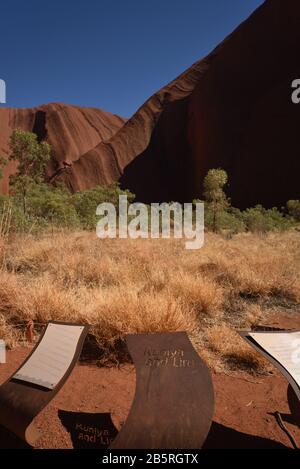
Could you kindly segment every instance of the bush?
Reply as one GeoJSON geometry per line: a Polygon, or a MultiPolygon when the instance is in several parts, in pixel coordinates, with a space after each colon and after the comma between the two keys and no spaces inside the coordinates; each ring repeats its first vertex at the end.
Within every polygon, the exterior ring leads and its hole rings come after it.
{"type": "Polygon", "coordinates": [[[32,232],[32,229],[35,223],[26,216],[24,214],[22,206],[15,198],[7,196],[1,195],[0,198],[0,236],[7,236],[10,232],[27,233],[32,232]]]}
{"type": "Polygon", "coordinates": [[[27,209],[29,218],[36,221],[36,223],[42,227],[50,224],[59,227],[66,227],[75,228],[80,226],[79,218],[74,207],[71,202],[71,195],[64,186],[53,187],[46,184],[35,184],[32,188],[28,196],[27,209]]]}
{"type": "Polygon", "coordinates": [[[118,210],[119,195],[127,195],[129,204],[134,201],[135,195],[127,191],[121,190],[117,182],[116,183],[108,187],[99,186],[92,189],[76,193],[71,196],[71,202],[75,209],[81,225],[85,229],[94,229],[98,220],[96,213],[96,209],[99,204],[106,202],[112,203],[118,210]]]}
{"type": "Polygon", "coordinates": [[[208,230],[215,231],[220,231],[225,230],[230,232],[234,234],[245,231],[245,225],[243,221],[241,212],[237,209],[231,207],[227,210],[223,210],[218,213],[218,217],[214,219],[214,213],[212,209],[210,204],[205,204],[205,226],[208,230]]]}
{"type": "MultiPolygon", "coordinates": [[[[18,192],[8,196],[0,195],[0,235],[6,235],[10,232],[35,233],[49,227],[64,227],[74,229],[81,229],[94,230],[98,221],[96,209],[99,204],[106,202],[113,203],[118,214],[119,195],[126,195],[129,203],[133,203],[135,195],[127,191],[121,190],[117,183],[107,187],[98,187],[73,194],[68,191],[64,185],[52,186],[42,182],[31,182],[26,195],[26,210],[25,212],[22,197],[18,192]]],[[[264,233],[273,230],[285,230],[294,226],[296,220],[300,221],[300,200],[290,200],[287,204],[288,213],[286,216],[276,208],[266,209],[260,205],[242,211],[231,206],[228,199],[223,196],[223,207],[219,203],[217,212],[215,202],[205,201],[205,228],[209,230],[229,233],[230,235],[246,231],[264,233]]],[[[171,212],[171,225],[174,220],[173,212],[171,212]]],[[[148,213],[150,216],[150,206],[147,206],[148,213]]],[[[194,204],[202,201],[194,200],[194,204]]],[[[133,217],[129,216],[128,221],[133,217]]]]}
{"type": "Polygon", "coordinates": [[[275,207],[271,209],[265,209],[260,205],[256,205],[255,207],[247,209],[243,212],[243,220],[246,227],[248,231],[252,232],[265,233],[272,230],[285,230],[291,228],[292,224],[290,220],[287,218],[275,207]]]}
{"type": "Polygon", "coordinates": [[[59,185],[54,187],[45,183],[36,183],[32,182],[26,196],[26,212],[24,212],[22,199],[19,194],[15,194],[8,196],[0,195],[0,234],[6,232],[36,233],[39,231],[51,227],[64,227],[73,229],[77,228],[88,229],[95,229],[98,218],[96,215],[96,209],[99,204],[105,202],[113,203],[118,212],[119,195],[127,195],[129,204],[134,200],[134,195],[128,191],[122,191],[117,184],[107,187],[98,187],[75,194],[71,194],[64,185],[59,185]]]}
{"type": "Polygon", "coordinates": [[[300,200],[289,200],[286,205],[287,207],[288,214],[292,217],[297,221],[300,221],[300,200]]]}

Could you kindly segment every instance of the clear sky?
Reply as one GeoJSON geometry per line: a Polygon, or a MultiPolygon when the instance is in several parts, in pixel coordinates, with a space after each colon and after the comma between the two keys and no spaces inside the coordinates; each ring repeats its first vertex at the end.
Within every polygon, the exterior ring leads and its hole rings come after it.
{"type": "Polygon", "coordinates": [[[50,102],[61,102],[98,107],[128,118],[151,95],[209,52],[258,7],[263,1],[259,0],[47,0],[2,0],[0,7],[0,78],[5,80],[7,88],[7,106],[28,107],[50,102]]]}

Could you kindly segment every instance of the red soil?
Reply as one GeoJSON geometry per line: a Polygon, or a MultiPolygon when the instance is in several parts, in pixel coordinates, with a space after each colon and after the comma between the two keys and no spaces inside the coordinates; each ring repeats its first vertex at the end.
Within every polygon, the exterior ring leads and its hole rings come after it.
{"type": "MultiPolygon", "coordinates": [[[[274,415],[276,411],[280,412],[289,430],[300,446],[300,430],[291,419],[290,412],[287,401],[287,380],[274,369],[274,373],[267,376],[255,376],[242,372],[213,374],[216,403],[214,419],[205,447],[210,448],[280,448],[291,447],[290,440],[279,426],[274,415]]],[[[98,414],[99,422],[103,413],[110,413],[115,426],[119,429],[127,416],[134,396],[135,386],[135,373],[133,365],[125,365],[118,368],[100,368],[94,365],[78,364],[75,368],[66,384],[54,399],[38,416],[35,420],[37,426],[43,434],[37,446],[39,448],[73,448],[70,435],[63,425],[59,417],[62,413],[68,418],[68,412],[76,412],[94,414],[98,414]]],[[[4,382],[16,369],[22,362],[29,352],[29,348],[22,347],[8,352],[7,363],[0,365],[0,383],[4,382]]],[[[0,448],[10,447],[17,448],[25,445],[12,435],[8,435],[5,429],[0,429],[0,448]]],[[[299,319],[287,315],[281,324],[288,322],[287,327],[299,327],[299,319]]],[[[276,319],[271,324],[275,325],[276,319]]]]}

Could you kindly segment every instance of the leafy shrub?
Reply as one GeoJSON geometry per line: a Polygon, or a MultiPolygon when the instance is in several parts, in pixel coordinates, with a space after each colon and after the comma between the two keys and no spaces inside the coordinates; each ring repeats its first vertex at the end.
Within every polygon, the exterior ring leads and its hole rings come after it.
{"type": "Polygon", "coordinates": [[[275,207],[271,209],[266,209],[260,205],[256,205],[255,207],[247,209],[243,212],[243,219],[246,227],[248,231],[252,232],[256,232],[263,233],[273,230],[284,230],[289,229],[292,225],[291,221],[287,218],[275,207]]]}
{"type": "Polygon", "coordinates": [[[300,221],[300,200],[289,200],[286,205],[287,206],[288,214],[292,217],[297,221],[300,221]]]}
{"type": "Polygon", "coordinates": [[[215,231],[220,231],[224,230],[229,231],[233,234],[245,231],[245,225],[242,219],[238,216],[236,214],[233,210],[223,210],[218,213],[217,222],[215,222],[213,210],[211,209],[210,205],[205,205],[205,226],[208,230],[215,231]]]}
{"type": "Polygon", "coordinates": [[[134,195],[128,191],[122,191],[117,184],[107,187],[98,187],[78,193],[72,194],[68,191],[64,185],[59,185],[54,187],[45,183],[36,183],[32,182],[26,196],[26,213],[23,209],[23,202],[22,198],[18,193],[8,196],[0,195],[0,225],[2,218],[6,220],[9,206],[9,231],[13,232],[30,233],[35,233],[49,227],[64,227],[73,229],[77,228],[88,229],[95,229],[98,218],[96,215],[96,209],[99,204],[105,202],[113,203],[118,212],[119,195],[127,195],[129,204],[134,200],[134,195]]]}
{"type": "Polygon", "coordinates": [[[99,186],[92,189],[76,193],[71,196],[71,202],[75,209],[82,228],[87,229],[94,229],[98,220],[96,213],[96,209],[99,204],[106,202],[112,203],[118,211],[119,195],[127,195],[128,199],[128,203],[133,203],[135,195],[126,190],[121,190],[117,182],[108,187],[99,186]]]}
{"type": "Polygon", "coordinates": [[[32,188],[28,196],[27,206],[29,218],[36,220],[37,223],[42,226],[52,225],[60,227],[66,227],[75,228],[80,226],[80,221],[75,208],[71,202],[71,195],[64,186],[53,187],[44,183],[42,184],[35,184],[32,188]]]}

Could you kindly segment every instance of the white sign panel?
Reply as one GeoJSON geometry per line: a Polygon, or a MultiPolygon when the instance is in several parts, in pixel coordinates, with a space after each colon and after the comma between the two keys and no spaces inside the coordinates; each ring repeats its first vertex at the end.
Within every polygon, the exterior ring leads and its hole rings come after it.
{"type": "Polygon", "coordinates": [[[260,333],[255,333],[248,333],[255,341],[273,357],[287,370],[300,387],[300,332],[280,333],[260,333]]]}
{"type": "Polygon", "coordinates": [[[84,327],[83,326],[55,324],[50,323],[47,328],[42,340],[30,358],[18,371],[13,377],[17,379],[39,385],[53,390],[63,377],[71,364],[75,354],[77,345],[84,327]]]}

